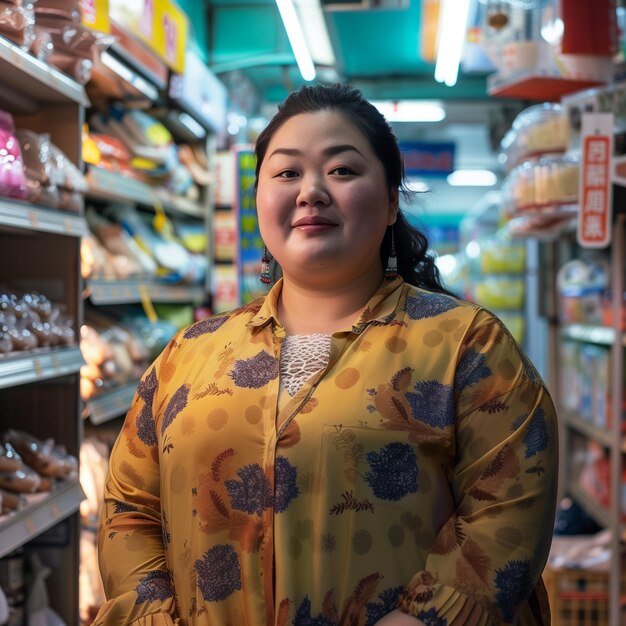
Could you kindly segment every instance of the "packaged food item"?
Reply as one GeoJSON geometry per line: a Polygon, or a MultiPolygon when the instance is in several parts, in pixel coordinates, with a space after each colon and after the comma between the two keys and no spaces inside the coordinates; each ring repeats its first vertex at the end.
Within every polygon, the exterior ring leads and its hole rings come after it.
{"type": "MultiPolygon", "coordinates": [[[[25,432],[16,430],[8,430],[4,436],[5,442],[9,442],[19,453],[25,464],[42,476],[52,478],[65,478],[77,470],[77,462],[76,458],[68,454],[62,447],[56,446],[54,441],[50,439],[43,441],[25,432]]],[[[40,489],[40,480],[34,489],[40,489]]]]}
{"type": "Polygon", "coordinates": [[[9,39],[25,50],[28,50],[34,37],[34,28],[35,16],[33,2],[14,2],[0,1],[0,35],[9,39]]]}
{"type": "Polygon", "coordinates": [[[12,116],[8,112],[0,110],[0,195],[23,199],[27,197],[26,177],[24,173],[23,162],[20,145],[15,134],[14,122],[12,116]]]}
{"type": "Polygon", "coordinates": [[[10,472],[0,472],[0,489],[15,493],[35,493],[41,484],[41,480],[37,472],[25,465],[20,469],[10,472]]]}
{"type": "Polygon", "coordinates": [[[10,443],[0,444],[0,472],[11,472],[20,469],[23,463],[22,459],[10,443]]]}

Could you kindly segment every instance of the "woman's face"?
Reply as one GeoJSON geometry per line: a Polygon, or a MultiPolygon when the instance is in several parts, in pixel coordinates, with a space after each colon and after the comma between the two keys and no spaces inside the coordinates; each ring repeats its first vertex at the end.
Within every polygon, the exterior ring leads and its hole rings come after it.
{"type": "Polygon", "coordinates": [[[352,280],[366,272],[381,272],[379,250],[387,226],[395,222],[397,207],[397,191],[392,192],[387,185],[383,165],[375,155],[366,138],[347,118],[336,112],[321,111],[297,115],[287,120],[272,137],[259,172],[256,202],[261,236],[287,277],[336,282],[352,280]]]}

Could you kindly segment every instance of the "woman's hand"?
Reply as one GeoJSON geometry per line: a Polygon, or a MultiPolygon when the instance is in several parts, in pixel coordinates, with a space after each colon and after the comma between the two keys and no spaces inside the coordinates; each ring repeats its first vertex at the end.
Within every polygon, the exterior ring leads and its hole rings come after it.
{"type": "Polygon", "coordinates": [[[375,623],[375,626],[425,626],[422,621],[408,614],[395,609],[394,611],[388,614],[380,620],[375,623]]]}

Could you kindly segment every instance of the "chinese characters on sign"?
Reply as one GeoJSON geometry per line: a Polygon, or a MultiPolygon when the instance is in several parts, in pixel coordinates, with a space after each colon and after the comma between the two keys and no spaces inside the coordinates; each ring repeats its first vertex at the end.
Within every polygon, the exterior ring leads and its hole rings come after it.
{"type": "Polygon", "coordinates": [[[580,205],[578,225],[578,241],[581,246],[591,248],[607,247],[611,239],[612,213],[612,173],[613,135],[613,113],[589,113],[583,115],[580,189],[579,198],[580,205]]]}

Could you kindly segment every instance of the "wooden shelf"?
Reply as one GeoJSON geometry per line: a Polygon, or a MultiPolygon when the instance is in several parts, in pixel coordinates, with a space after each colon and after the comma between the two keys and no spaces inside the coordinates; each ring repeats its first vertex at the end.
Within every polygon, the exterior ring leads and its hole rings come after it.
{"type": "Polygon", "coordinates": [[[89,186],[87,198],[103,201],[117,201],[134,203],[153,208],[157,201],[161,203],[166,211],[172,211],[196,218],[204,218],[204,213],[201,205],[186,198],[174,195],[166,189],[153,187],[138,180],[96,167],[90,166],[87,175],[89,186]]]}
{"type": "Polygon", "coordinates": [[[23,353],[15,353],[8,355],[0,356],[0,388],[6,388],[14,386],[62,376],[79,372],[84,362],[81,352],[78,346],[64,348],[48,349],[40,349],[23,353]]]}
{"type": "Polygon", "coordinates": [[[489,95],[496,97],[515,98],[532,101],[541,102],[547,101],[558,102],[563,95],[602,85],[600,81],[575,80],[557,76],[543,75],[531,75],[525,72],[503,77],[496,73],[487,77],[487,88],[489,95]]]}
{"type": "Polygon", "coordinates": [[[134,381],[89,400],[86,404],[86,412],[91,422],[95,425],[101,424],[116,418],[126,413],[130,406],[139,382],[140,381],[134,381]]]}
{"type": "Polygon", "coordinates": [[[71,101],[89,107],[89,102],[84,87],[54,67],[37,59],[24,51],[12,42],[0,35],[0,81],[2,85],[2,98],[10,100],[14,95],[17,106],[23,103],[27,108],[37,110],[37,103],[64,102],[71,101]]]}
{"type": "MultiPolygon", "coordinates": [[[[599,443],[606,448],[612,447],[612,435],[607,429],[600,427],[590,422],[575,414],[563,411],[561,414],[568,426],[579,433],[599,443]]],[[[622,451],[626,454],[626,438],[622,442],[622,451]]]]}
{"type": "MultiPolygon", "coordinates": [[[[614,328],[606,326],[578,324],[572,324],[561,327],[561,337],[578,341],[610,346],[614,344],[616,340],[616,334],[614,328]]],[[[626,334],[622,334],[621,339],[622,343],[626,346],[626,334]]]]}
{"type": "Polygon", "coordinates": [[[84,217],[75,213],[43,207],[8,198],[0,198],[0,227],[16,228],[24,230],[60,234],[75,237],[81,237],[89,233],[84,217]]]}
{"type": "Polygon", "coordinates": [[[570,494],[574,499],[596,523],[604,528],[610,527],[610,514],[608,510],[580,487],[573,482],[569,487],[570,494]]]}
{"type": "Polygon", "coordinates": [[[137,303],[142,302],[142,291],[151,301],[166,303],[189,303],[200,304],[204,300],[205,292],[203,285],[166,284],[149,281],[115,281],[92,279],[87,282],[89,298],[94,305],[107,305],[137,303]]]}
{"type": "Polygon", "coordinates": [[[47,494],[35,494],[27,496],[29,504],[23,509],[4,516],[0,516],[0,558],[26,543],[77,511],[85,497],[79,481],[69,481],[60,484],[51,492],[47,494]]]}

